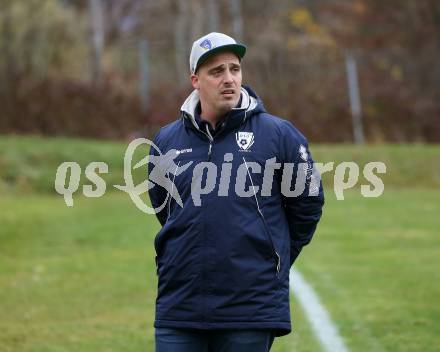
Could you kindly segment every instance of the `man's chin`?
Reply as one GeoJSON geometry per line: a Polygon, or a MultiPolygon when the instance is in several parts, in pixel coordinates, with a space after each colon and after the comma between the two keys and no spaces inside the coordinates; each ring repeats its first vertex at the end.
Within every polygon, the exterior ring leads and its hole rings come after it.
{"type": "Polygon", "coordinates": [[[235,105],[231,103],[229,104],[223,104],[220,106],[219,107],[219,112],[223,115],[227,113],[233,109],[236,105],[235,105]]]}
{"type": "Polygon", "coordinates": [[[220,104],[221,106],[220,108],[225,110],[228,111],[236,107],[238,103],[239,99],[237,98],[233,98],[235,99],[229,99],[225,100],[220,104]]]}

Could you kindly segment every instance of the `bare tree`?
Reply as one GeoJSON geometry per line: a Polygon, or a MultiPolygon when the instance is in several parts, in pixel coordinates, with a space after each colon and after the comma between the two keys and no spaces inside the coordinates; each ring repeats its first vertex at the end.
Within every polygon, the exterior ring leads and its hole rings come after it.
{"type": "Polygon", "coordinates": [[[233,27],[233,34],[235,38],[237,41],[241,41],[243,38],[243,21],[241,7],[241,0],[229,0],[229,10],[231,15],[233,27]]]}
{"type": "Polygon", "coordinates": [[[197,38],[198,38],[203,35],[204,29],[205,31],[204,24],[205,20],[204,13],[205,13],[204,2],[199,0],[191,0],[191,14],[189,17],[190,22],[191,26],[191,35],[192,41],[197,38]]]}
{"type": "Polygon", "coordinates": [[[210,32],[219,31],[219,13],[218,2],[214,0],[208,0],[207,2],[208,16],[209,21],[208,26],[210,32]]]}
{"type": "Polygon", "coordinates": [[[102,62],[102,55],[104,47],[105,33],[104,22],[103,5],[102,0],[89,0],[90,19],[91,23],[92,35],[92,55],[91,57],[92,81],[99,84],[101,80],[102,62]]]}
{"type": "Polygon", "coordinates": [[[1,19],[1,32],[4,39],[0,41],[0,48],[3,58],[2,69],[0,73],[1,82],[0,87],[0,92],[2,93],[8,91],[9,87],[8,86],[11,77],[16,71],[13,57],[11,41],[12,33],[12,22],[11,17],[8,11],[3,11],[1,19]]]}
{"type": "Polygon", "coordinates": [[[139,71],[139,91],[141,102],[141,111],[145,113],[147,110],[149,103],[149,55],[148,42],[145,38],[138,41],[139,71]]]}
{"type": "Polygon", "coordinates": [[[185,84],[186,80],[185,78],[186,76],[184,73],[188,70],[184,60],[187,47],[187,42],[185,34],[188,28],[187,23],[189,17],[189,7],[187,1],[177,1],[177,18],[175,22],[174,34],[175,50],[175,63],[176,73],[178,84],[181,88],[185,84]]]}

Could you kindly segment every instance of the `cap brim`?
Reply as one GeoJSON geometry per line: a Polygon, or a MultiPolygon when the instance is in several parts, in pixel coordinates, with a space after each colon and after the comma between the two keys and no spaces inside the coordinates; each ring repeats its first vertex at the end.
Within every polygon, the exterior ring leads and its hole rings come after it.
{"type": "Polygon", "coordinates": [[[220,46],[208,51],[201,56],[200,57],[194,70],[194,74],[200,67],[207,59],[220,52],[231,52],[235,54],[241,59],[243,58],[246,52],[246,46],[245,46],[241,44],[230,44],[226,45],[220,46]]]}

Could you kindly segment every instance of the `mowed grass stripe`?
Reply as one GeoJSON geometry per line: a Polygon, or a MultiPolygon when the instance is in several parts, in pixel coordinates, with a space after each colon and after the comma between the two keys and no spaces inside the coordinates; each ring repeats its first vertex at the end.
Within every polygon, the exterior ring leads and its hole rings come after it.
{"type": "MultiPolygon", "coordinates": [[[[101,175],[107,184],[108,189],[113,189],[112,185],[124,183],[123,172],[123,158],[129,142],[115,142],[80,139],[4,136],[0,136],[0,192],[26,192],[55,193],[54,186],[55,175],[58,167],[62,162],[71,161],[77,162],[82,169],[81,185],[90,183],[84,175],[85,168],[91,161],[101,161],[107,163],[109,167],[109,173],[101,175]]],[[[352,161],[358,164],[360,171],[359,181],[356,186],[369,183],[363,176],[363,168],[368,162],[377,161],[385,163],[387,170],[386,174],[379,175],[384,182],[386,187],[411,187],[436,189],[440,187],[440,169],[439,165],[440,145],[348,145],[321,145],[311,143],[311,151],[315,161],[324,163],[334,162],[333,171],[323,174],[323,181],[327,187],[332,187],[334,183],[334,171],[337,165],[344,161],[352,161]]],[[[148,153],[148,146],[143,146],[136,150],[133,165],[140,160],[148,153]]],[[[139,168],[133,171],[136,185],[145,178],[145,168],[139,168]]]]}

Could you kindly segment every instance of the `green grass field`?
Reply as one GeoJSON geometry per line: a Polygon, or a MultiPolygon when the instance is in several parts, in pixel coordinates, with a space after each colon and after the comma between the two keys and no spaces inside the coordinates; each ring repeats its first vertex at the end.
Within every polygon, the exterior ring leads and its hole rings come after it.
{"type": "MultiPolygon", "coordinates": [[[[83,165],[92,160],[106,160],[114,171],[107,176],[108,183],[122,183],[121,168],[125,145],[120,143],[52,139],[0,137],[0,351],[154,351],[153,321],[157,280],[155,272],[153,239],[159,227],[154,217],[141,213],[125,193],[114,191],[96,199],[76,195],[74,208],[68,208],[61,197],[52,192],[56,167],[63,160],[74,160],[83,165]]],[[[331,188],[331,180],[327,180],[327,201],[322,221],[311,245],[304,250],[296,265],[320,296],[351,351],[437,351],[440,344],[440,273],[439,239],[440,221],[439,160],[440,146],[378,146],[364,148],[348,146],[320,146],[313,149],[317,161],[342,160],[387,160],[388,172],[385,178],[385,194],[379,198],[363,198],[357,188],[347,193],[345,201],[336,201],[331,188]],[[409,159],[427,167],[411,169],[409,159]]],[[[321,351],[315,339],[301,309],[292,297],[295,333],[275,340],[273,351],[321,351]]]]}

